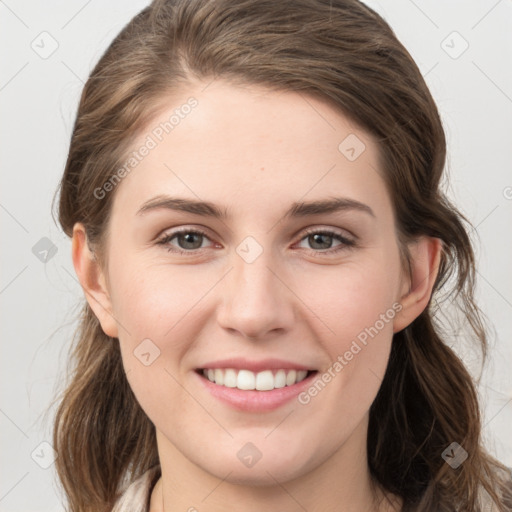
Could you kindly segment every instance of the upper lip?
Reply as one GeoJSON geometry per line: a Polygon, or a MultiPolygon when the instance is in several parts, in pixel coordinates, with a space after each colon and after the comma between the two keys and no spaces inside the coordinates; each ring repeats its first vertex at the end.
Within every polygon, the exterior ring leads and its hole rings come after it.
{"type": "Polygon", "coordinates": [[[278,359],[266,359],[258,361],[250,360],[242,358],[230,358],[206,363],[199,368],[202,369],[225,369],[229,368],[238,369],[244,369],[252,371],[256,373],[264,370],[283,369],[308,370],[313,370],[315,369],[294,362],[278,359]]]}

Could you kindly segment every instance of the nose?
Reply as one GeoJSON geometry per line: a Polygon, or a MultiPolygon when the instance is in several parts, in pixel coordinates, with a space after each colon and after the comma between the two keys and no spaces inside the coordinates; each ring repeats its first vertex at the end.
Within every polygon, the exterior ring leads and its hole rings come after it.
{"type": "Polygon", "coordinates": [[[235,252],[233,256],[233,268],[225,278],[222,291],[223,297],[222,304],[218,311],[217,318],[221,327],[239,336],[252,340],[263,340],[273,336],[280,335],[290,330],[295,320],[294,295],[291,291],[286,272],[272,258],[271,251],[264,251],[255,261],[248,263],[235,252]]]}

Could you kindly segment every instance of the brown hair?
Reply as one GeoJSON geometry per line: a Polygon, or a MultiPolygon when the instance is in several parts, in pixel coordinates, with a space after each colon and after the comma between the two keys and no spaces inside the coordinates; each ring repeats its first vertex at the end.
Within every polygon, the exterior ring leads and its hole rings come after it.
{"type": "MultiPolygon", "coordinates": [[[[199,79],[206,83],[218,77],[238,84],[258,84],[277,91],[295,91],[325,100],[370,133],[378,144],[384,176],[395,209],[396,229],[404,262],[407,266],[406,243],[423,234],[443,240],[441,263],[432,298],[457,305],[486,360],[487,343],[482,314],[474,302],[475,264],[468,223],[440,191],[446,149],[445,136],[436,105],[416,64],[381,16],[357,0],[157,0],[133,18],[112,43],[93,70],[83,89],[60,189],[59,222],[69,237],[76,222],[85,224],[89,243],[101,254],[115,190],[99,201],[94,195],[123,163],[131,143],[173,91],[182,91],[199,79]]],[[[432,302],[412,324],[394,336],[388,368],[378,394],[371,407],[368,437],[368,463],[373,478],[385,489],[403,497],[404,511],[480,511],[479,492],[488,493],[502,512],[512,507],[510,490],[499,473],[507,470],[482,448],[480,413],[474,381],[457,355],[442,338],[448,338],[436,316],[432,302]],[[454,441],[468,452],[468,459],[457,469],[452,469],[440,455],[454,441]]],[[[154,427],[137,402],[124,373],[118,341],[105,335],[89,304],[85,303],[70,360],[72,369],[59,400],[52,437],[58,456],[55,464],[72,512],[109,511],[123,486],[159,462],[154,427]]]]}

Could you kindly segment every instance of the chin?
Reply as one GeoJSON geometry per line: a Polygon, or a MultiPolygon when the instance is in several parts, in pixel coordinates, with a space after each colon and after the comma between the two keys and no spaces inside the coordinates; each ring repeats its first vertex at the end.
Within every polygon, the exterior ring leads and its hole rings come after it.
{"type": "Polygon", "coordinates": [[[288,455],[282,449],[277,453],[263,453],[257,461],[249,460],[244,461],[243,453],[239,456],[234,457],[224,456],[219,463],[205,464],[206,460],[202,457],[200,466],[206,471],[217,478],[234,484],[260,487],[269,486],[275,486],[276,482],[283,483],[300,477],[314,469],[315,464],[311,459],[306,457],[303,451],[295,452],[292,456],[288,455]]]}
{"type": "Polygon", "coordinates": [[[270,486],[274,487],[277,482],[284,483],[299,477],[305,472],[295,466],[292,471],[290,467],[284,467],[271,463],[264,465],[261,460],[257,465],[252,468],[245,468],[235,467],[223,474],[214,474],[217,478],[222,479],[230,483],[243,486],[264,487],[270,486]],[[228,477],[225,476],[229,473],[228,477]]]}

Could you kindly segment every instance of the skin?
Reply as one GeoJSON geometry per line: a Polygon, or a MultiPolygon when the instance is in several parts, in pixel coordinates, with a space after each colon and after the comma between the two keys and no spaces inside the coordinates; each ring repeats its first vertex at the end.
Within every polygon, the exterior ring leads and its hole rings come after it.
{"type": "Polygon", "coordinates": [[[124,367],[136,398],[156,428],[162,477],[152,491],[150,512],[178,510],[221,511],[228,508],[249,511],[401,510],[399,498],[373,491],[367,463],[366,445],[369,409],[377,393],[387,365],[393,335],[411,323],[427,306],[437,274],[441,245],[438,239],[423,237],[410,244],[412,271],[411,278],[401,269],[391,201],[382,179],[377,146],[370,135],[323,101],[291,92],[277,92],[254,86],[240,87],[218,79],[208,86],[198,83],[184,93],[170,97],[162,114],[144,129],[134,147],[138,147],[155,126],[192,95],[199,103],[116,188],[105,251],[105,265],[102,269],[87,246],[83,225],[76,223],[73,236],[73,262],[86,296],[106,334],[119,339],[124,367]],[[401,304],[402,308],[307,405],[294,400],[273,411],[262,413],[239,412],[218,401],[202,388],[193,370],[207,362],[234,356],[257,360],[273,357],[298,362],[325,372],[363,330],[375,323],[394,304],[401,304]],[[210,201],[228,209],[231,215],[226,221],[163,209],[136,214],[144,202],[160,194],[210,201]],[[325,199],[336,195],[351,198],[370,206],[376,217],[354,210],[290,219],[282,217],[292,202],[325,199]],[[305,228],[330,229],[358,241],[355,247],[333,252],[342,243],[334,238],[325,250],[303,232],[305,228]],[[165,246],[157,244],[157,238],[180,227],[205,230],[206,237],[196,239],[192,250],[177,236],[165,246]],[[367,147],[357,159],[351,162],[337,148],[349,134],[355,134],[367,147]],[[132,354],[142,340],[149,338],[162,352],[148,367],[132,354]],[[246,237],[251,235],[264,251],[248,264],[235,250],[246,237]],[[236,453],[249,441],[263,454],[251,469],[240,462],[236,453]],[[169,247],[191,251],[185,255],[167,251],[169,247]]]}

